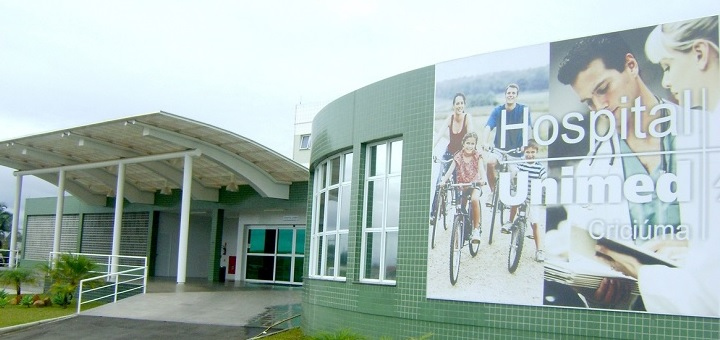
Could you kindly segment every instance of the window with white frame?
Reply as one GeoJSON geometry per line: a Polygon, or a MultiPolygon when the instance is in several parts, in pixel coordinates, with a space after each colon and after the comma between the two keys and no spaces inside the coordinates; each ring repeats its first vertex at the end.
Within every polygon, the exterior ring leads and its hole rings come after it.
{"type": "Polygon", "coordinates": [[[314,176],[313,203],[313,220],[311,242],[311,250],[310,277],[337,280],[345,280],[347,274],[348,246],[348,238],[350,218],[350,196],[353,156],[351,152],[328,159],[316,167],[314,176]]]}
{"type": "Polygon", "coordinates": [[[310,149],[311,145],[311,135],[307,134],[305,135],[301,135],[300,138],[300,150],[305,150],[310,149]]]}
{"type": "Polygon", "coordinates": [[[398,244],[399,214],[402,155],[402,140],[393,140],[377,144],[368,145],[366,152],[365,183],[362,236],[361,264],[360,277],[361,281],[371,283],[394,284],[396,279],[398,244]]]}

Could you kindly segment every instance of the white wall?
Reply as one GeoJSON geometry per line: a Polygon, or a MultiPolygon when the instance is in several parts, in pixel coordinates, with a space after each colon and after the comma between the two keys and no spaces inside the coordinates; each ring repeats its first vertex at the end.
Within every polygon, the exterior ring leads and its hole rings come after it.
{"type": "Polygon", "coordinates": [[[229,256],[236,256],[236,264],[235,275],[227,273],[226,280],[239,280],[239,265],[242,259],[237,255],[238,243],[238,237],[237,218],[225,218],[223,223],[224,223],[222,239],[222,245],[225,245],[226,249],[226,253],[221,256],[221,266],[225,266],[229,272],[229,262],[228,260],[229,256]]]}

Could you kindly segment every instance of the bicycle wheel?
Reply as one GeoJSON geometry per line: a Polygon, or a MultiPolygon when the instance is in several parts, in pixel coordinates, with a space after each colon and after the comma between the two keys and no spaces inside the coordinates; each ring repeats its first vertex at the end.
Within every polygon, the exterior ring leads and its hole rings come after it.
{"type": "MultiPolygon", "coordinates": [[[[448,206],[447,191],[445,190],[444,189],[441,195],[440,205],[438,210],[441,212],[442,218],[442,222],[444,230],[448,230],[446,218],[447,219],[448,206]]],[[[440,216],[437,217],[440,218],[440,216]]]]}
{"type": "MultiPolygon", "coordinates": [[[[498,189],[499,179],[496,183],[491,202],[492,206],[491,220],[490,225],[489,232],[488,245],[492,244],[493,233],[498,207],[499,202],[499,191],[498,189]]],[[[500,223],[502,223],[502,215],[500,217],[500,223]]],[[[502,214],[502,209],[500,213],[502,214]]]]}
{"type": "MultiPolygon", "coordinates": [[[[432,225],[431,240],[431,249],[435,249],[435,238],[437,226],[440,222],[441,217],[444,225],[445,223],[446,205],[446,201],[443,188],[439,187],[436,190],[435,196],[437,200],[437,206],[435,210],[435,214],[434,219],[435,223],[432,225]]],[[[446,229],[448,228],[445,226],[443,227],[446,229]]]]}
{"type": "Polygon", "coordinates": [[[461,252],[464,240],[463,239],[464,222],[462,216],[456,216],[454,220],[450,242],[450,254],[449,269],[450,281],[452,285],[455,285],[459,276],[461,252]]]}
{"type": "Polygon", "coordinates": [[[470,221],[466,221],[466,229],[467,229],[465,234],[466,236],[465,238],[469,241],[468,244],[469,250],[472,257],[474,257],[478,254],[480,246],[480,243],[473,243],[472,240],[472,230],[473,232],[472,224],[470,221]]]}
{"type": "Polygon", "coordinates": [[[499,208],[499,223],[502,227],[505,223],[510,222],[509,215],[510,217],[510,209],[511,207],[506,205],[500,201],[498,202],[499,208]],[[507,222],[506,220],[507,217],[507,222]]]}
{"type": "Polygon", "coordinates": [[[517,269],[522,251],[525,236],[526,222],[524,218],[518,218],[513,225],[511,233],[511,240],[509,249],[508,260],[508,269],[510,273],[514,273],[517,269]]]}
{"type": "Polygon", "coordinates": [[[436,211],[436,215],[435,222],[432,226],[431,239],[431,249],[434,249],[435,247],[435,238],[437,226],[438,222],[439,224],[438,218],[440,214],[438,208],[438,211],[436,211]]]}

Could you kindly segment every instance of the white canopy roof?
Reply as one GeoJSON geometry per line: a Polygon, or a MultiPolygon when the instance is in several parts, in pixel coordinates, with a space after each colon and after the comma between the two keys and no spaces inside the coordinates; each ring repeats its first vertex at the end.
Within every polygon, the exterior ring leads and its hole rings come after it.
{"type": "Polygon", "coordinates": [[[183,180],[183,153],[191,152],[196,157],[193,163],[192,198],[197,200],[218,201],[220,187],[240,185],[249,185],[264,197],[287,199],[291,182],[308,182],[309,174],[308,169],[284,156],[253,141],[228,131],[186,118],[164,112],[157,112],[17,138],[0,142],[0,165],[18,170],[19,175],[34,175],[57,186],[59,170],[65,170],[65,190],[89,204],[104,205],[107,197],[113,195],[117,184],[117,163],[125,163],[125,198],[130,202],[152,204],[155,191],[180,188],[183,180]]]}

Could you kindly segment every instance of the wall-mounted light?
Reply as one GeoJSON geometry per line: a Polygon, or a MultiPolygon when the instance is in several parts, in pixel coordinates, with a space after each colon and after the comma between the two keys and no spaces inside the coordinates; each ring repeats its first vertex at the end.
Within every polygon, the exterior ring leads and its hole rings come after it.
{"type": "Polygon", "coordinates": [[[160,190],[160,194],[163,195],[172,195],[172,189],[168,186],[167,181],[168,180],[165,180],[164,185],[160,190]]]}
{"type": "Polygon", "coordinates": [[[239,190],[238,184],[236,183],[234,178],[234,174],[231,174],[231,178],[229,184],[226,186],[225,190],[229,192],[238,192],[239,190]]]}

